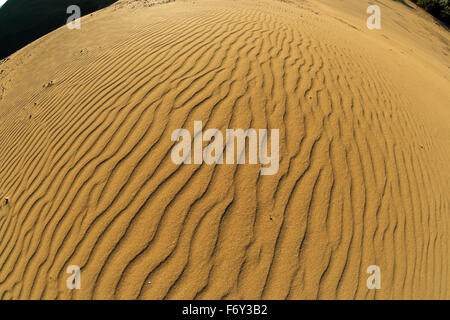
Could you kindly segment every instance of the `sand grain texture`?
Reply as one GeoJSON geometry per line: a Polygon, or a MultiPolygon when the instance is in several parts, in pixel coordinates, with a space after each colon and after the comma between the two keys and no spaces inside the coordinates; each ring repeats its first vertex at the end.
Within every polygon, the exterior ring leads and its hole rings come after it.
{"type": "Polygon", "coordinates": [[[376,1],[382,7],[382,31],[370,31],[366,27],[368,1],[301,0],[177,1],[150,7],[121,1],[90,16],[83,17],[81,30],[59,29],[25,47],[0,65],[0,299],[335,299],[450,298],[449,257],[450,146],[449,33],[421,11],[390,0],[376,1]],[[280,171],[274,176],[260,176],[259,165],[174,165],[171,160],[171,132],[179,127],[192,130],[193,120],[201,120],[206,128],[280,128],[280,171]],[[82,290],[66,289],[66,267],[78,264],[82,269],[82,290]],[[366,268],[371,265],[381,266],[382,290],[368,290],[366,268]]]}

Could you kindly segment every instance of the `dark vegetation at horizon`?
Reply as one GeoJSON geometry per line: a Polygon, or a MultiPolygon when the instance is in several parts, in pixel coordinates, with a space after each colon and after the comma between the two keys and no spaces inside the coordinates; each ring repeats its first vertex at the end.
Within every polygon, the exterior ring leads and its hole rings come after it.
{"type": "Polygon", "coordinates": [[[410,0],[415,3],[443,22],[448,26],[450,25],[450,9],[449,0],[410,0]]]}
{"type": "Polygon", "coordinates": [[[0,59],[3,59],[37,39],[65,24],[70,14],[67,14],[67,8],[71,5],[78,5],[81,9],[81,15],[86,15],[103,8],[117,1],[118,0],[8,0],[0,9],[0,59]]]}

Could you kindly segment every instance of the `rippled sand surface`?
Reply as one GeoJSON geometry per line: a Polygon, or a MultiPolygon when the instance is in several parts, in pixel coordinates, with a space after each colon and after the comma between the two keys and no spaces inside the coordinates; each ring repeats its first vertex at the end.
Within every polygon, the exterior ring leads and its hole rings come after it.
{"type": "Polygon", "coordinates": [[[382,11],[382,30],[369,30],[366,26],[368,1],[357,0],[240,0],[178,1],[154,5],[156,1],[122,1],[81,19],[81,30],[58,29],[25,47],[0,64],[0,299],[355,299],[450,298],[449,262],[450,182],[450,35],[422,10],[389,0],[376,1],[382,11]],[[274,175],[260,175],[260,164],[173,164],[171,132],[180,127],[192,132],[194,120],[207,128],[279,129],[279,171],[274,175]],[[81,267],[81,290],[66,289],[67,269],[71,264],[81,267]],[[381,269],[381,290],[368,290],[366,269],[373,264],[381,269]]]}

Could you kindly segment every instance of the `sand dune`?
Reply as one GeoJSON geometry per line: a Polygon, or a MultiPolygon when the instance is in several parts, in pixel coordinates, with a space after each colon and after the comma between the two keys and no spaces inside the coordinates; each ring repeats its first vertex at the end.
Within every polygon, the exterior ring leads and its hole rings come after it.
{"type": "Polygon", "coordinates": [[[0,64],[0,299],[359,299],[450,298],[449,262],[450,182],[450,82],[449,33],[423,11],[391,0],[375,1],[382,8],[382,30],[366,29],[368,0],[305,0],[178,1],[147,7],[138,1],[120,2],[82,19],[82,30],[59,29],[25,47],[0,64]],[[179,127],[192,131],[195,120],[207,128],[280,129],[280,166],[277,175],[260,175],[260,164],[175,165],[171,159],[171,133],[179,127]],[[83,285],[79,291],[66,289],[67,266],[80,265],[83,285]],[[381,268],[381,290],[368,290],[366,269],[372,264],[381,268]]]}

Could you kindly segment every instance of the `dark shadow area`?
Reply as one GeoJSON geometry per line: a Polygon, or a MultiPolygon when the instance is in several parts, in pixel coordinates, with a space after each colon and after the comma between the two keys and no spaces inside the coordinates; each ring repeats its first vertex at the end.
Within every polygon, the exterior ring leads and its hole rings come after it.
{"type": "Polygon", "coordinates": [[[8,0],[0,9],[0,59],[5,58],[35,40],[65,24],[68,18],[71,14],[67,14],[67,8],[71,5],[78,5],[81,9],[81,15],[86,15],[103,8],[117,1],[118,0],[8,0]]]}
{"type": "Polygon", "coordinates": [[[450,6],[448,0],[410,0],[414,3],[423,8],[432,15],[448,26],[450,25],[450,6]]]}

